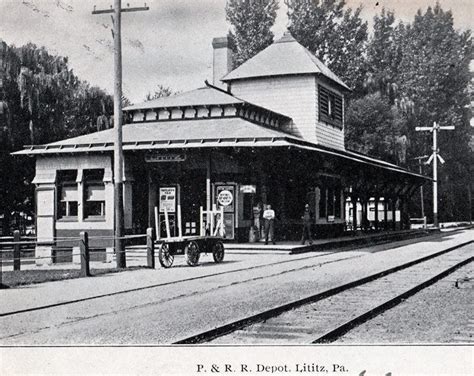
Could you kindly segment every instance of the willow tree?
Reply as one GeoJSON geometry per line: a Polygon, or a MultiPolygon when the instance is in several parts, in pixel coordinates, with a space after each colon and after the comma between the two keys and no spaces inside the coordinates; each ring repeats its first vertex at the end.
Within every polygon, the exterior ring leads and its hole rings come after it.
{"type": "MultiPolygon", "coordinates": [[[[36,46],[30,44],[20,49],[20,59],[22,65],[18,77],[18,86],[20,94],[20,104],[22,109],[27,109],[29,116],[29,124],[30,140],[31,144],[35,144],[35,127],[34,120],[38,120],[40,117],[42,97],[49,96],[54,98],[57,104],[61,103],[58,97],[66,94],[67,89],[73,85],[76,79],[71,70],[68,69],[67,58],[51,55],[43,48],[36,48],[36,46]]],[[[53,127],[47,130],[50,132],[55,128],[53,124],[49,124],[53,127]]]]}
{"type": "Polygon", "coordinates": [[[34,160],[14,157],[10,153],[19,149],[25,144],[47,143],[95,131],[97,117],[104,113],[112,114],[112,97],[100,89],[92,86],[78,78],[68,66],[67,58],[51,54],[44,48],[30,43],[21,47],[10,46],[0,40],[0,176],[9,178],[0,178],[0,216],[4,217],[4,231],[9,232],[9,217],[12,212],[22,211],[31,214],[33,210],[33,188],[31,184],[34,174],[34,160]]]}

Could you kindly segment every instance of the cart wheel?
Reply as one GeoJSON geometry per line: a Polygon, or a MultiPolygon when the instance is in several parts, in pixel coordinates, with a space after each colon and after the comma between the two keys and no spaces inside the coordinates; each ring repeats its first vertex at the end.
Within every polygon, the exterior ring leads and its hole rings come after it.
{"type": "Polygon", "coordinates": [[[188,265],[191,266],[195,266],[198,264],[200,256],[199,247],[198,243],[194,241],[191,241],[186,245],[185,250],[185,259],[188,265]]]}
{"type": "Polygon", "coordinates": [[[170,252],[170,248],[168,243],[165,242],[160,245],[158,256],[159,256],[159,261],[162,267],[167,268],[171,267],[173,263],[174,259],[174,254],[173,256],[170,252]]]}
{"type": "Polygon", "coordinates": [[[224,245],[221,241],[217,241],[212,247],[212,251],[213,257],[215,262],[218,263],[222,262],[224,258],[224,245]]]}

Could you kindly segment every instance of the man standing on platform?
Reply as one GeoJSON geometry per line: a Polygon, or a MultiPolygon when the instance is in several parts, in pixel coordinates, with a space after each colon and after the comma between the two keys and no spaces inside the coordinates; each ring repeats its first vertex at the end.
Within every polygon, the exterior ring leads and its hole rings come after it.
{"type": "Polygon", "coordinates": [[[303,245],[305,244],[306,240],[310,240],[309,241],[310,246],[313,242],[311,234],[311,216],[309,204],[307,204],[306,203],[304,212],[302,217],[303,223],[303,231],[301,243],[303,245]]]}
{"type": "Polygon", "coordinates": [[[263,214],[264,221],[265,237],[265,245],[268,245],[269,235],[273,244],[275,244],[274,229],[275,212],[271,209],[271,205],[267,205],[265,210],[263,214]]]}

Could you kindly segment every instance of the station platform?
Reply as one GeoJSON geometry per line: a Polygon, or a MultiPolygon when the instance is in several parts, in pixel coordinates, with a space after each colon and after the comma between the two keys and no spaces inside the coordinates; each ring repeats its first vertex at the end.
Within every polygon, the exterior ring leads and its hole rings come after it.
{"type": "Polygon", "coordinates": [[[307,242],[303,246],[301,242],[293,241],[277,241],[275,245],[270,242],[267,245],[262,241],[254,243],[226,243],[225,246],[226,253],[238,253],[242,254],[265,253],[272,253],[295,254],[310,252],[325,251],[342,247],[362,245],[371,245],[420,237],[427,236],[440,231],[439,229],[417,229],[415,230],[383,231],[368,233],[357,233],[335,238],[319,239],[314,239],[311,245],[307,242]]]}
{"type": "MultiPolygon", "coordinates": [[[[294,255],[311,252],[327,252],[357,247],[362,247],[424,237],[441,232],[446,232],[457,231],[473,227],[471,226],[458,227],[437,229],[433,228],[423,229],[416,229],[397,231],[384,231],[369,233],[357,233],[335,238],[319,239],[315,239],[312,244],[301,245],[301,243],[296,241],[278,241],[274,246],[271,242],[266,246],[264,242],[250,243],[241,243],[225,242],[225,250],[226,254],[246,255],[259,254],[288,255],[294,255]]],[[[143,244],[134,246],[127,246],[127,267],[142,267],[146,265],[146,248],[143,244]]],[[[21,266],[21,270],[67,269],[80,269],[80,264],[68,263],[53,264],[46,266],[37,266],[33,260],[23,260],[21,266]]],[[[91,269],[106,269],[115,267],[115,262],[101,262],[91,262],[91,269]]],[[[0,271],[9,271],[13,270],[13,263],[10,261],[0,263],[0,271]]],[[[155,253],[157,267],[159,267],[158,256],[158,251],[156,248],[155,253]]]]}

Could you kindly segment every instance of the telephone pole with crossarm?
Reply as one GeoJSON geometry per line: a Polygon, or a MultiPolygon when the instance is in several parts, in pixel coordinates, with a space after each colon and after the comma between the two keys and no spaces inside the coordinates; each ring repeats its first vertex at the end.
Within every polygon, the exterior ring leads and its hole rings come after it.
{"type": "Polygon", "coordinates": [[[441,130],[453,130],[456,128],[453,126],[440,126],[438,123],[434,122],[432,127],[416,127],[415,130],[418,131],[428,131],[433,133],[433,146],[432,148],[433,152],[425,164],[429,164],[433,161],[433,215],[434,227],[439,227],[438,216],[438,187],[437,172],[438,160],[443,164],[445,163],[444,159],[439,155],[439,151],[437,145],[437,132],[441,130]]]}
{"type": "Polygon", "coordinates": [[[114,0],[114,7],[109,9],[97,10],[94,5],[93,15],[102,14],[112,14],[113,27],[112,34],[114,41],[114,128],[115,132],[114,143],[114,204],[115,220],[114,224],[115,228],[115,248],[117,264],[118,268],[126,268],[126,260],[125,249],[123,240],[124,230],[123,184],[123,159],[122,136],[122,122],[123,118],[122,109],[122,66],[121,31],[121,13],[126,12],[145,11],[150,9],[146,5],[143,7],[121,8],[121,0],[114,0]]]}

